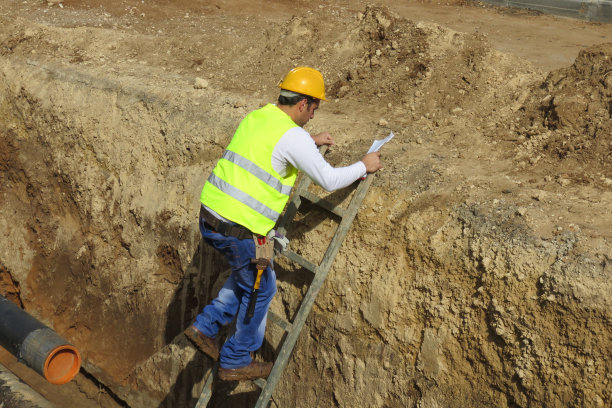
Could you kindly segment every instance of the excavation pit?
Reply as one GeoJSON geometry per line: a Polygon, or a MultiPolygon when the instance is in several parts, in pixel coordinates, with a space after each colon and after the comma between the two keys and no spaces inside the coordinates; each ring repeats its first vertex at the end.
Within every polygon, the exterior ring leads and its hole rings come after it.
{"type": "MultiPolygon", "coordinates": [[[[292,14],[284,8],[265,16],[195,4],[188,17],[169,6],[170,19],[162,19],[154,7],[132,11],[86,7],[84,2],[66,2],[65,7],[24,4],[12,12],[2,5],[0,37],[0,231],[0,287],[77,346],[83,355],[83,375],[108,395],[107,406],[194,406],[210,362],[194,350],[180,333],[215,294],[227,273],[223,260],[200,242],[197,224],[199,190],[245,113],[277,98],[276,82],[294,61],[319,67],[328,80],[330,96],[306,130],[331,132],[337,143],[325,157],[336,167],[358,160],[374,138],[380,139],[393,130],[397,137],[383,149],[384,171],[377,176],[328,277],[273,400],[276,406],[507,406],[604,406],[609,401],[610,329],[610,133],[610,44],[599,44],[574,53],[575,61],[545,72],[514,55],[501,53],[481,35],[463,33],[437,24],[413,21],[378,6],[354,8],[337,5],[292,14]],[[197,78],[206,79],[207,87],[195,86],[197,78]],[[8,18],[20,10],[25,19],[8,18]]],[[[319,258],[336,225],[315,211],[301,214],[290,233],[292,247],[306,258],[319,258]]],[[[278,261],[279,288],[271,309],[279,315],[292,316],[309,280],[292,264],[278,261]]],[[[214,403],[245,407],[255,399],[254,390],[243,384],[238,387],[219,385],[214,403]]],[[[270,327],[261,357],[270,358],[280,333],[270,327]]],[[[334,203],[342,202],[346,192],[328,194],[314,189],[334,203]]]]}

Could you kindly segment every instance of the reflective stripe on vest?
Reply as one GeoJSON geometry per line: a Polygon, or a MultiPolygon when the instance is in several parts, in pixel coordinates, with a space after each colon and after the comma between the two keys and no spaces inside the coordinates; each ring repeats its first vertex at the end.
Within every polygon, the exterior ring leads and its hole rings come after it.
{"type": "Polygon", "coordinates": [[[226,150],[221,157],[243,168],[280,193],[288,196],[291,192],[292,186],[283,185],[280,181],[270,174],[268,173],[256,164],[234,152],[226,150]]]}
{"type": "Polygon", "coordinates": [[[248,206],[275,223],[281,213],[276,212],[237,188],[226,182],[218,177],[212,172],[207,181],[226,194],[248,206]]]}
{"type": "Polygon", "coordinates": [[[271,162],[272,151],[280,139],[288,130],[297,126],[288,115],[274,105],[269,104],[247,115],[237,129],[232,140],[203,187],[201,198],[202,203],[225,218],[239,224],[260,235],[264,235],[273,228],[288,199],[297,175],[297,170],[290,166],[285,177],[280,176],[273,168],[271,162]]]}

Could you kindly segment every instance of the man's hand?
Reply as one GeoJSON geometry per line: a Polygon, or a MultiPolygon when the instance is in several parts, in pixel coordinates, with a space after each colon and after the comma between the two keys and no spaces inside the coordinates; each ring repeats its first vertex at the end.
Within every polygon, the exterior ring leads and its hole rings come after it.
{"type": "Polygon", "coordinates": [[[362,158],[362,162],[365,164],[367,173],[373,173],[382,168],[382,164],[380,158],[380,152],[373,152],[368,154],[367,154],[362,158]]]}
{"type": "Polygon", "coordinates": [[[287,248],[289,244],[289,239],[285,236],[277,232],[277,231],[273,229],[271,230],[270,230],[267,236],[268,239],[273,239],[274,241],[274,248],[279,252],[284,252],[287,248]]]}
{"type": "Polygon", "coordinates": [[[313,136],[312,137],[314,141],[317,146],[326,145],[333,145],[334,141],[330,133],[328,132],[323,132],[313,136]]]}

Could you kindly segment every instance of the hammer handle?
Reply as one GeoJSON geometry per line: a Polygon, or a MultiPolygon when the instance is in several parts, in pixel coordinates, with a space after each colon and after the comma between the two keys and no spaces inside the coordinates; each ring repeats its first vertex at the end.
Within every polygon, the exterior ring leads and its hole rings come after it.
{"type": "Polygon", "coordinates": [[[256,303],[257,295],[259,290],[261,278],[262,272],[263,274],[263,269],[258,269],[256,278],[251,295],[247,311],[247,318],[250,318],[249,319],[253,317],[256,303]]]}

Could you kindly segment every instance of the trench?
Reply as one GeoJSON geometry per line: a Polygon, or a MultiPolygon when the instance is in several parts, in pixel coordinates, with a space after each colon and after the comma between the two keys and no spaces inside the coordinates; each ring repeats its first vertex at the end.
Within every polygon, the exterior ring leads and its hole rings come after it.
{"type": "MultiPolygon", "coordinates": [[[[221,95],[227,102],[215,110],[202,110],[173,98],[159,88],[133,87],[63,67],[1,59],[0,72],[1,229],[10,237],[0,248],[1,288],[80,348],[84,360],[82,377],[74,394],[95,401],[104,406],[152,407],[193,406],[210,362],[191,348],[180,333],[222,285],[226,272],[224,261],[207,247],[201,247],[197,227],[197,192],[247,107],[232,103],[238,95],[221,95]]],[[[576,237],[570,232],[546,240],[532,234],[512,202],[500,202],[494,209],[487,203],[453,199],[433,177],[407,180],[401,187],[375,184],[359,214],[301,337],[271,406],[437,406],[455,406],[459,400],[474,406],[565,406],[610,401],[605,357],[611,342],[596,335],[609,329],[609,311],[596,284],[609,272],[610,262],[576,249],[576,237]],[[581,293],[572,275],[579,275],[592,294],[581,293]]],[[[303,213],[298,219],[291,243],[305,255],[316,257],[335,226],[315,213],[303,213]]],[[[276,313],[292,314],[307,282],[291,264],[278,263],[279,292],[272,308],[276,313]]],[[[246,406],[257,396],[247,385],[220,385],[213,406],[246,406]]],[[[215,104],[220,95],[208,96],[181,89],[181,97],[197,99],[200,105],[215,104]]],[[[262,354],[269,358],[280,335],[271,330],[262,354]]],[[[421,163],[424,175],[437,166],[435,161],[421,163]]]]}

